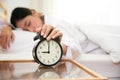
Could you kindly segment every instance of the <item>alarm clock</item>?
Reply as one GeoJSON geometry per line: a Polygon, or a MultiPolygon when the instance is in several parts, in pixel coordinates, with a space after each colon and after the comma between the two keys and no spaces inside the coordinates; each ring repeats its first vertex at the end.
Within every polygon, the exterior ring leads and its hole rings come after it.
{"type": "Polygon", "coordinates": [[[34,37],[34,41],[35,40],[39,39],[38,43],[34,46],[33,51],[32,55],[33,53],[33,57],[36,62],[45,66],[52,66],[56,64],[61,60],[63,53],[62,47],[60,43],[60,41],[58,37],[54,39],[48,40],[50,41],[46,40],[47,39],[43,37],[39,34],[38,34],[34,37]]]}

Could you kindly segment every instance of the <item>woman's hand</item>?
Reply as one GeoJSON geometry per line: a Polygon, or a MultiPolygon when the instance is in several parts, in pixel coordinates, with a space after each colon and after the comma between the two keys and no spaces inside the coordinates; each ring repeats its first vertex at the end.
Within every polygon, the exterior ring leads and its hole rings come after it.
{"type": "Polygon", "coordinates": [[[60,42],[61,41],[63,34],[59,29],[50,25],[44,24],[43,26],[38,28],[38,31],[36,28],[37,33],[39,31],[43,37],[47,39],[48,40],[55,39],[53,38],[59,37],[60,38],[60,42]]]}
{"type": "MultiPolygon", "coordinates": [[[[49,40],[59,37],[60,41],[61,41],[63,34],[59,29],[50,25],[48,25],[44,24],[43,26],[38,28],[37,30],[36,28],[36,32],[42,33],[41,34],[42,36],[48,40],[49,40]]],[[[63,49],[63,54],[65,55],[67,50],[67,46],[65,44],[61,43],[61,45],[63,49]]]]}
{"type": "Polygon", "coordinates": [[[14,35],[10,26],[8,26],[4,27],[1,31],[0,36],[0,44],[3,49],[7,49],[10,48],[10,42],[12,41],[13,43],[14,39],[14,35]]]}
{"type": "MultiPolygon", "coordinates": [[[[63,34],[59,29],[50,25],[45,25],[47,24],[43,25],[42,29],[41,30],[41,35],[48,40],[53,39],[57,37],[59,37],[60,41],[61,41],[63,34]],[[49,35],[49,33],[50,33],[50,34],[49,35]]],[[[63,51],[64,56],[65,55],[67,50],[67,46],[66,45],[61,43],[61,44],[63,51]]]]}

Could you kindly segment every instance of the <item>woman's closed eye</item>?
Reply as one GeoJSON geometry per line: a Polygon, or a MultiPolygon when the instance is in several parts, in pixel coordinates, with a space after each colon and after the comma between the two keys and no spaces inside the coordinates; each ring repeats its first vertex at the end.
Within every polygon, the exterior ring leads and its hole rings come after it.
{"type": "Polygon", "coordinates": [[[30,21],[26,21],[25,23],[25,27],[29,27],[31,24],[31,22],[30,21]]]}
{"type": "Polygon", "coordinates": [[[28,27],[32,24],[30,23],[32,22],[28,21],[26,26],[28,27]]]}

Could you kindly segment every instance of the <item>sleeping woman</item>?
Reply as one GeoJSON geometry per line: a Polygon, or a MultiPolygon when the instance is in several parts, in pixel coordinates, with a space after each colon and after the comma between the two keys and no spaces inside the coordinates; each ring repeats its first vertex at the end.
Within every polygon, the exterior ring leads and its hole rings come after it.
{"type": "Polygon", "coordinates": [[[56,26],[57,25],[54,25],[58,23],[55,21],[52,22],[52,19],[50,19],[47,17],[39,13],[34,10],[33,10],[26,8],[22,7],[18,7],[16,8],[12,11],[11,18],[11,24],[14,26],[10,26],[3,29],[2,30],[0,36],[1,34],[1,43],[2,48],[6,49],[10,48],[10,43],[11,39],[12,41],[14,40],[14,36],[12,32],[12,28],[14,30],[19,28],[20,29],[31,32],[39,33],[45,38],[48,40],[53,39],[57,37],[61,38],[60,39],[63,50],[63,53],[65,56],[70,58],[74,56],[74,57],[78,56],[78,53],[80,53],[76,50],[79,50],[74,46],[73,45],[74,42],[70,43],[72,42],[68,41],[69,39],[64,40],[62,31],[61,31],[60,27],[56,26]],[[52,31],[49,35],[49,33],[52,29],[52,31]],[[72,55],[72,52],[76,53],[72,55]],[[72,48],[71,46],[72,43],[72,48]],[[9,32],[9,36],[8,34],[9,32]]]}

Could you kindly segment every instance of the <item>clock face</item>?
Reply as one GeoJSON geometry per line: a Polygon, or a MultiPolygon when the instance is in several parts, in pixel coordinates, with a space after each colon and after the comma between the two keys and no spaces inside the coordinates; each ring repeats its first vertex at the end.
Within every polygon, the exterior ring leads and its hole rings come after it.
{"type": "Polygon", "coordinates": [[[57,63],[58,61],[59,63],[60,58],[61,60],[62,54],[62,49],[61,45],[57,42],[53,40],[47,41],[48,40],[43,40],[39,42],[35,49],[35,55],[38,61],[39,62],[44,65],[51,66],[57,63]]]}

